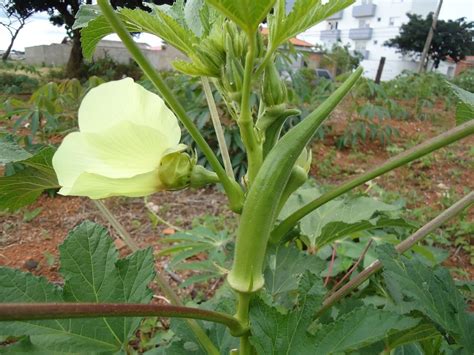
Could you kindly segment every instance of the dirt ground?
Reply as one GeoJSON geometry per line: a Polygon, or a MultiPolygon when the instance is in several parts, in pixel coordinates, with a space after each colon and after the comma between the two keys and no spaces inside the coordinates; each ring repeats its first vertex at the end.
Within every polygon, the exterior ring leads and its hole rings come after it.
{"type": "MultiPolygon", "coordinates": [[[[103,218],[92,201],[85,198],[56,196],[51,198],[45,194],[34,204],[14,214],[0,213],[0,265],[31,271],[37,275],[42,275],[54,281],[61,282],[58,272],[58,246],[73,227],[87,219],[106,225],[112,235],[116,236],[115,232],[103,218]],[[30,213],[38,214],[32,218],[30,213]]],[[[407,208],[412,210],[429,206],[429,213],[434,215],[445,207],[442,201],[461,197],[474,188],[473,150],[474,136],[412,164],[408,167],[401,168],[375,180],[375,185],[407,200],[407,208]]],[[[399,129],[400,136],[392,141],[388,148],[376,142],[367,142],[351,149],[335,150],[335,134],[345,129],[344,109],[340,109],[333,114],[331,121],[334,130],[322,140],[313,143],[313,164],[310,175],[323,184],[336,184],[377,165],[394,155],[394,148],[403,150],[454,126],[453,117],[446,117],[445,113],[439,121],[386,121],[399,129]]],[[[196,217],[208,215],[221,216],[231,219],[233,214],[227,209],[225,196],[213,188],[195,191],[165,192],[154,195],[149,200],[157,209],[159,215],[170,223],[184,229],[189,228],[196,217]]],[[[139,246],[152,246],[157,251],[160,247],[160,236],[174,232],[173,228],[162,224],[154,228],[150,222],[143,199],[111,198],[104,202],[130,233],[139,246]]],[[[466,252],[453,247],[445,265],[465,270],[463,278],[474,279],[474,268],[466,252]]],[[[127,247],[118,240],[117,245],[123,255],[128,253],[127,247]]],[[[167,259],[157,259],[158,269],[163,269],[167,259]]],[[[175,283],[180,279],[168,273],[167,277],[175,283]]],[[[470,220],[474,218],[474,207],[467,212],[470,220]]],[[[363,191],[373,188],[373,184],[362,187],[363,191]]],[[[450,223],[456,224],[456,219],[450,223]]]]}

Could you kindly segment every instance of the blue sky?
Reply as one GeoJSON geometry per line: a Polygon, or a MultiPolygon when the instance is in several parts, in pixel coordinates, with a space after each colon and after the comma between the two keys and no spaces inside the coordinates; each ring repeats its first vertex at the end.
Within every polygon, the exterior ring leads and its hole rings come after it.
{"type": "MultiPolygon", "coordinates": [[[[65,29],[55,26],[49,23],[47,14],[36,14],[20,33],[14,45],[14,49],[23,50],[25,46],[30,46],[42,44],[57,43],[61,42],[66,35],[65,29]]],[[[474,21],[474,0],[445,0],[440,15],[440,19],[456,19],[462,17],[467,17],[469,21],[474,21]]],[[[7,31],[2,27],[0,27],[0,49],[4,49],[8,46],[10,37],[7,31]]],[[[137,41],[149,43],[152,47],[160,44],[160,40],[155,37],[148,35],[142,35],[137,41]]]]}

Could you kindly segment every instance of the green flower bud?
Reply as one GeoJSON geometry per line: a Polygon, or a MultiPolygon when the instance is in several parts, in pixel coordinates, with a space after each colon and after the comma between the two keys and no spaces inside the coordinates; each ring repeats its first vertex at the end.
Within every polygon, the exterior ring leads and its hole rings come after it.
{"type": "Polygon", "coordinates": [[[214,183],[219,183],[219,178],[215,173],[206,169],[202,166],[196,164],[196,158],[180,151],[174,151],[164,156],[161,161],[158,170],[158,176],[163,187],[168,190],[177,190],[189,187],[197,188],[214,183]]]}
{"type": "Polygon", "coordinates": [[[158,176],[161,183],[165,189],[172,190],[177,190],[185,188],[190,185],[191,175],[195,161],[187,154],[180,151],[175,151],[162,157],[158,171],[158,176]]]}
{"type": "Polygon", "coordinates": [[[286,103],[287,99],[287,89],[285,83],[281,79],[274,63],[272,61],[266,66],[263,78],[262,97],[264,102],[267,107],[271,107],[286,103]]]}

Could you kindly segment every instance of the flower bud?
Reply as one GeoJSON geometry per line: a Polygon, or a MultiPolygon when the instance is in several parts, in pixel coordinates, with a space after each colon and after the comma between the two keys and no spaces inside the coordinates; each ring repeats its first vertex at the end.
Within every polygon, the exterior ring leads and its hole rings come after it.
{"type": "Polygon", "coordinates": [[[178,190],[189,186],[191,174],[195,163],[189,155],[180,151],[175,151],[162,157],[158,171],[158,176],[161,183],[165,189],[172,190],[178,190]]]}
{"type": "Polygon", "coordinates": [[[287,89],[285,83],[281,79],[274,63],[270,62],[265,69],[263,80],[262,97],[264,102],[267,107],[271,107],[286,103],[287,99],[287,89]]]}

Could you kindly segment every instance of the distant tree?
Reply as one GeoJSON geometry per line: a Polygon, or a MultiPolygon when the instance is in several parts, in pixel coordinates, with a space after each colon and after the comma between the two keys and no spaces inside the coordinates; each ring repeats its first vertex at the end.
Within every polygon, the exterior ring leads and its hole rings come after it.
{"type": "Polygon", "coordinates": [[[4,27],[8,31],[10,35],[10,43],[6,50],[2,56],[2,60],[5,61],[8,59],[12,49],[15,41],[20,31],[22,30],[26,23],[28,18],[30,18],[33,13],[32,11],[28,12],[19,13],[11,8],[10,2],[12,1],[8,0],[1,4],[0,5],[0,25],[4,27]]]}
{"type": "Polygon", "coordinates": [[[363,59],[363,55],[356,51],[350,51],[350,44],[343,45],[339,42],[333,44],[330,51],[323,49],[324,54],[323,58],[321,62],[321,66],[329,68],[332,68],[333,74],[337,75],[354,70],[359,66],[359,64],[363,59]]]}
{"type": "MultiPolygon", "coordinates": [[[[65,25],[68,35],[71,39],[72,45],[70,56],[66,68],[66,73],[68,77],[78,77],[80,73],[80,69],[83,62],[83,58],[80,39],[81,35],[79,30],[72,30],[76,15],[79,9],[82,4],[92,4],[92,0],[9,0],[9,11],[24,15],[31,12],[40,12],[45,11],[49,14],[51,23],[60,26],[65,25]]],[[[115,7],[119,6],[132,8],[139,7],[144,7],[142,0],[111,0],[111,4],[115,7]]],[[[159,0],[151,2],[158,4],[172,4],[173,0],[159,0]]]]}
{"type": "MultiPolygon", "coordinates": [[[[468,55],[474,52],[473,35],[474,37],[474,22],[466,22],[465,18],[461,18],[456,20],[447,20],[449,21],[438,20],[433,39],[427,56],[433,61],[433,66],[437,68],[440,62],[450,58],[457,63],[468,55]]],[[[416,59],[420,58],[432,21],[433,14],[429,13],[425,19],[421,15],[407,14],[409,21],[401,26],[400,33],[397,37],[391,39],[384,44],[387,46],[397,48],[402,54],[410,56],[416,59]]]]}

